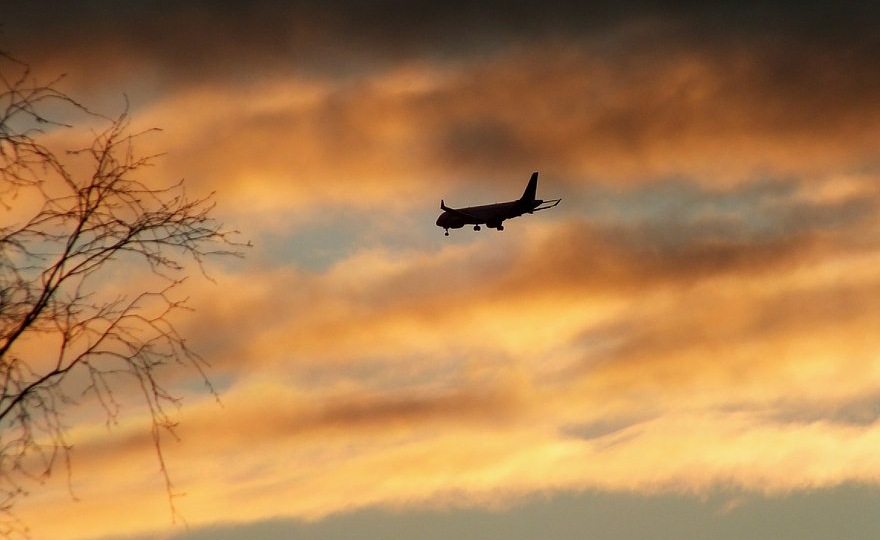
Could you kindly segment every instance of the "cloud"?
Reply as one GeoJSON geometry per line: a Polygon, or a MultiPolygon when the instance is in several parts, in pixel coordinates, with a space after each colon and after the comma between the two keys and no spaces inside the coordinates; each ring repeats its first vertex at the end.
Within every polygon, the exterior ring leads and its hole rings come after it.
{"type": "Polygon", "coordinates": [[[586,9],[565,3],[538,10],[500,10],[508,15],[489,24],[481,7],[465,23],[456,9],[423,5],[382,18],[370,8],[338,2],[321,9],[296,7],[280,10],[270,4],[173,7],[159,13],[145,4],[97,14],[85,7],[66,7],[72,17],[52,22],[42,36],[49,51],[44,56],[75,78],[103,73],[89,92],[105,95],[114,70],[101,65],[104,55],[123,55],[117,62],[132,80],[113,87],[134,92],[136,113],[143,110],[146,123],[167,129],[168,168],[196,185],[224,188],[231,198],[262,208],[341,203],[363,205],[435,190],[438,182],[465,190],[475,179],[496,184],[537,168],[578,188],[585,183],[643,183],[672,177],[692,179],[708,185],[733,184],[763,178],[815,177],[877,169],[875,134],[880,121],[872,100],[880,85],[873,63],[878,46],[865,25],[875,13],[847,5],[829,14],[818,5],[791,18],[785,4],[758,3],[760,17],[730,3],[719,10],[662,11],[649,2],[630,12],[608,6],[586,9]],[[491,43],[436,53],[459,38],[471,24],[491,43]],[[840,19],[850,31],[810,32],[825,15],[840,19]],[[335,67],[343,58],[347,69],[316,72],[299,68],[308,59],[335,67]],[[163,90],[163,80],[186,82],[172,93],[163,90]],[[184,32],[198,21],[202,32],[184,32]],[[90,35],[89,46],[72,35],[90,35]],[[221,78],[233,71],[243,80],[221,78]]]}
{"type": "MultiPolygon", "coordinates": [[[[500,56],[453,71],[441,66],[414,64],[342,84],[285,78],[243,91],[201,88],[161,104],[143,116],[145,124],[163,126],[168,134],[159,149],[169,151],[163,165],[202,189],[217,188],[229,198],[263,210],[295,210],[297,215],[319,212],[335,205],[406,210],[426,193],[461,199],[479,177],[483,189],[512,190],[511,181],[536,168],[569,193],[588,185],[638,185],[679,177],[717,188],[773,178],[821,182],[823,178],[877,168],[873,135],[880,120],[866,97],[879,82],[866,77],[858,81],[830,81],[827,98],[790,89],[809,86],[817,75],[809,65],[793,67],[801,81],[772,81],[756,47],[719,56],[690,52],[654,61],[634,80],[631,66],[619,66],[568,45],[500,56]]],[[[855,64],[840,71],[863,73],[855,64]]],[[[844,77],[835,69],[828,77],[844,77]]],[[[798,64],[796,58],[778,62],[798,64]]]]}
{"type": "MultiPolygon", "coordinates": [[[[219,276],[225,294],[198,290],[191,296],[211,299],[196,307],[200,317],[189,322],[188,330],[218,366],[302,362],[313,366],[346,364],[384,358],[432,357],[435,351],[452,346],[458,354],[482,350],[472,339],[474,334],[493,338],[492,346],[513,353],[528,335],[542,335],[542,346],[563,342],[604,322],[620,329],[636,324],[625,320],[615,324],[619,309],[633,309],[632,319],[639,324],[638,299],[649,306],[652,298],[706,288],[711,304],[738,305],[746,291],[737,292],[743,284],[778,283],[803,275],[803,267],[825,268],[830,276],[862,275],[871,257],[864,252],[875,205],[871,193],[825,202],[803,199],[797,184],[784,189],[748,186],[739,191],[707,191],[694,186],[676,184],[651,191],[636,190],[602,195],[596,220],[573,219],[541,227],[535,222],[515,237],[496,235],[467,246],[448,246],[436,253],[414,248],[356,248],[326,270],[306,270],[284,265],[262,268],[259,245],[253,254],[256,261],[240,274],[219,276]],[[664,208],[657,201],[684,201],[664,208]],[[654,213],[643,211],[643,205],[653,205],[654,213]],[[859,237],[859,247],[848,243],[859,237]],[[244,321],[242,311],[252,314],[244,321]]],[[[821,326],[826,311],[865,310],[860,302],[849,302],[867,282],[855,281],[851,286],[822,284],[820,289],[792,287],[775,290],[776,297],[754,295],[744,308],[767,310],[765,328],[785,324],[788,306],[800,304],[799,315],[816,314],[814,323],[821,326]]],[[[662,324],[656,331],[657,336],[680,336],[685,342],[699,338],[677,319],[670,320],[676,331],[662,324]]],[[[699,295],[685,307],[704,317],[706,310],[699,295]]],[[[645,334],[645,349],[662,344],[645,334]]],[[[682,309],[664,301],[662,309],[682,309]]]]}
{"type": "Polygon", "coordinates": [[[7,6],[7,19],[18,23],[3,29],[11,38],[58,53],[58,45],[67,44],[78,54],[89,47],[81,38],[88,35],[99,46],[110,42],[126,53],[140,53],[141,58],[155,58],[167,72],[189,77],[217,76],[222,65],[240,71],[244,62],[257,61],[260,69],[268,67],[264,62],[304,64],[322,62],[336,67],[346,59],[356,64],[405,60],[414,56],[459,56],[520,42],[530,43],[555,36],[565,39],[586,35],[606,35],[607,29],[625,29],[640,24],[660,22],[681,32],[676,39],[693,45],[776,35],[778,40],[815,41],[832,50],[869,35],[877,9],[858,2],[841,2],[832,7],[817,2],[807,5],[784,2],[717,2],[710,6],[675,6],[649,1],[623,6],[613,2],[555,2],[540,6],[530,5],[510,6],[505,3],[450,2],[446,3],[381,1],[369,5],[341,0],[325,2],[317,6],[260,1],[245,3],[193,1],[184,6],[171,2],[132,2],[122,6],[93,6],[54,2],[53,8],[64,17],[48,18],[43,11],[27,5],[7,6]],[[816,26],[830,19],[836,24],[816,26]],[[26,33],[39,28],[42,32],[26,33]]]}
{"type": "MultiPolygon", "coordinates": [[[[311,519],[364,506],[502,506],[535,491],[601,489],[646,492],[705,492],[719,483],[770,493],[867,480],[876,477],[876,425],[859,411],[869,410],[878,384],[872,365],[876,297],[876,255],[824,260],[775,272],[711,274],[689,285],[611,289],[618,306],[593,294],[557,295],[537,280],[525,305],[549,307],[542,323],[533,312],[511,310],[519,301],[479,292],[448,317],[449,301],[417,331],[434,339],[409,345],[410,332],[392,332],[400,320],[394,309],[416,309],[404,297],[389,299],[384,286],[404,269],[386,255],[357,259],[365,277],[351,321],[343,321],[292,356],[284,334],[327,324],[320,310],[288,310],[298,316],[254,337],[263,343],[236,358],[241,375],[222,396],[223,404],[190,402],[181,414],[180,444],[168,440],[167,459],[178,487],[188,495],[176,502],[192,526],[224,520],[251,520],[286,515],[311,519]],[[371,314],[360,332],[354,322],[360,312],[371,314]],[[482,321],[469,313],[496,316],[482,321]]],[[[138,494],[139,505],[161,516],[165,511],[154,459],[140,417],[107,432],[103,427],[74,433],[73,490],[82,499],[75,514],[58,521],[68,506],[37,494],[30,502],[41,514],[40,536],[50,538],[53,522],[66,525],[55,537],[67,537],[73,525],[85,538],[124,527],[108,517],[119,513],[118,490],[138,494]]],[[[349,275],[337,268],[337,279],[307,283],[313,299],[343,284],[349,275]]],[[[125,530],[148,529],[156,520],[125,523],[125,530]]],[[[347,294],[337,292],[343,317],[347,294]]],[[[232,332],[217,324],[215,335],[232,332]]]]}
{"type": "MultiPolygon", "coordinates": [[[[227,396],[224,409],[218,413],[216,405],[188,408],[181,431],[182,442],[166,450],[179,486],[189,494],[176,502],[192,526],[217,522],[262,519],[284,515],[313,519],[332,513],[377,505],[395,507],[504,506],[535,491],[600,489],[629,491],[706,493],[719,483],[766,493],[780,493],[805,487],[834,485],[847,481],[868,481],[878,473],[874,456],[878,434],[874,424],[855,425],[824,421],[781,423],[767,417],[775,408],[727,410],[687,398],[671,406],[656,395],[641,393],[642,403],[658,403],[659,413],[620,424],[609,433],[594,433],[589,439],[568,429],[567,416],[591,417],[591,406],[601,409],[593,418],[609,414],[599,395],[545,390],[510,401],[452,395],[426,399],[327,397],[318,402],[314,393],[297,396],[297,388],[271,383],[241,386],[227,396]]],[[[41,537],[68,537],[72,527],[85,537],[115,530],[119,486],[139,495],[139,506],[161,512],[153,499],[161,500],[161,490],[150,484],[150,450],[128,451],[110,462],[96,462],[93,444],[112,445],[112,437],[105,434],[93,441],[76,439],[74,487],[82,498],[77,514],[64,521],[40,519],[41,537]],[[52,536],[54,522],[65,528],[52,536]]],[[[66,505],[58,504],[42,512],[43,517],[65,512],[66,505]]],[[[717,404],[727,399],[714,386],[717,404]]]]}
{"type": "MultiPolygon", "coordinates": [[[[211,363],[224,405],[189,398],[181,412],[180,444],[169,441],[167,459],[177,486],[189,494],[176,502],[192,525],[291,516],[311,519],[366,506],[502,506],[534,492],[599,490],[705,492],[720,484],[773,493],[877,478],[876,361],[878,234],[876,52],[871,8],[803,6],[797,19],[783,3],[667,11],[648,1],[632,12],[613,6],[554,5],[540,10],[432,4],[429,17],[402,9],[391,18],[355,3],[281,10],[260,2],[207,8],[201,2],[154,13],[146,4],[96,13],[86,6],[68,6],[30,46],[41,62],[76,65],[70,84],[87,92],[111,92],[116,80],[136,81],[135,123],[165,129],[137,148],[168,152],[149,173],[163,179],[185,178],[194,193],[217,191],[218,210],[256,244],[246,260],[210,270],[217,283],[188,281],[181,292],[197,311],[180,322],[180,330],[211,363]],[[503,234],[464,232],[446,241],[432,225],[439,197],[464,202],[518,191],[535,168],[565,201],[554,212],[514,221],[503,234]],[[823,17],[836,17],[849,32],[817,27],[823,17]],[[328,254],[317,263],[301,252],[309,245],[328,254]]],[[[110,431],[90,413],[75,412],[72,487],[81,500],[71,511],[63,481],[21,505],[39,537],[93,536],[152,529],[167,507],[143,412],[126,401],[128,416],[110,431]],[[144,511],[128,521],[132,501],[118,496],[130,492],[144,511]]],[[[183,374],[174,387],[193,387],[183,374]]]]}
{"type": "MultiPolygon", "coordinates": [[[[679,181],[597,190],[583,213],[524,223],[516,230],[437,248],[394,248],[389,241],[348,251],[327,268],[309,269],[261,255],[215,274],[216,284],[192,281],[184,291],[198,315],[182,321],[182,332],[212,362],[223,389],[223,408],[210,401],[189,404],[181,413],[181,444],[169,441],[168,458],[176,483],[188,496],[177,503],[192,525],[288,515],[311,519],[365,506],[452,505],[500,506],[534,492],[589,489],[704,492],[719,483],[775,493],[874,478],[876,430],[870,414],[852,422],[840,421],[868,406],[879,384],[874,368],[877,286],[876,194],[868,177],[851,176],[847,188],[777,180],[717,188],[679,181]]],[[[74,491],[85,501],[73,517],[54,490],[30,500],[23,515],[63,506],[38,534],[64,538],[73,522],[84,537],[124,530],[149,529],[153,520],[119,523],[118,492],[144,493],[146,507],[159,516],[165,507],[144,418],[135,407],[116,429],[82,425],[74,432],[74,491]],[[66,531],[52,531],[53,523],[68,523],[66,531]]],[[[362,223],[372,229],[387,217],[377,213],[362,223]]]]}

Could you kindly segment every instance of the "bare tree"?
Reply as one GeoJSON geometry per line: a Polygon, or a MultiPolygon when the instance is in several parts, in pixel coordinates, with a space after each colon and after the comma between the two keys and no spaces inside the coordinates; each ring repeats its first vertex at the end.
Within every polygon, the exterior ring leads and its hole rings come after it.
{"type": "MultiPolygon", "coordinates": [[[[0,511],[11,517],[10,509],[27,488],[60,466],[69,470],[69,446],[65,437],[64,413],[72,404],[99,403],[112,423],[120,412],[119,385],[133,380],[152,416],[152,436],[174,516],[173,494],[160,443],[164,433],[173,435],[175,424],[172,414],[179,398],[170,392],[167,367],[182,365],[193,369],[213,393],[201,358],[192,351],[174,326],[172,314],[185,307],[176,289],[186,277],[186,258],[194,260],[200,270],[205,256],[214,253],[239,254],[227,231],[212,216],[213,204],[209,198],[188,199],[181,182],[159,187],[140,178],[156,156],[137,156],[132,142],[143,133],[132,133],[126,113],[112,119],[96,115],[58,89],[58,80],[39,84],[26,64],[0,53],[0,357],[0,511]],[[60,110],[82,114],[106,127],[91,134],[90,146],[63,152],[51,150],[45,142],[46,132],[73,127],[50,119],[42,110],[60,110]],[[154,285],[133,293],[107,291],[109,273],[134,266],[148,269],[154,285]],[[85,174],[74,162],[88,164],[85,174]]],[[[21,525],[9,525],[7,535],[21,525]]]]}

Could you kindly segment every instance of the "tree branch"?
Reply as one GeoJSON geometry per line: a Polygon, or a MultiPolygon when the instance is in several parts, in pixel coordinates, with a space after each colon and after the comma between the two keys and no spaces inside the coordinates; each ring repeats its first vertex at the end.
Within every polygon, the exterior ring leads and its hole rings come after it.
{"type": "Polygon", "coordinates": [[[214,219],[212,196],[188,199],[182,181],[159,186],[140,177],[157,156],[138,156],[133,149],[137,138],[155,130],[132,133],[127,111],[114,118],[97,115],[55,88],[58,80],[43,85],[34,80],[28,66],[0,52],[0,68],[13,68],[14,76],[0,69],[0,204],[9,209],[13,199],[39,200],[38,209],[16,222],[0,224],[0,513],[8,513],[17,498],[26,493],[22,486],[51,472],[60,456],[70,460],[62,418],[65,406],[83,400],[95,402],[106,413],[108,425],[115,422],[122,406],[114,395],[119,376],[131,377],[141,389],[142,401],[152,420],[151,434],[174,518],[178,516],[173,503],[175,495],[162,450],[162,432],[175,436],[171,408],[178,408],[180,399],[166,389],[166,368],[179,365],[193,369],[213,394],[214,390],[205,372],[207,362],[190,349],[171,321],[171,314],[188,308],[175,292],[186,278],[184,258],[194,261],[204,276],[206,257],[217,254],[240,256],[243,245],[232,240],[233,233],[214,219]],[[88,147],[56,154],[40,142],[44,127],[71,128],[40,113],[47,103],[62,104],[108,123],[88,147]],[[117,294],[108,300],[104,289],[114,269],[147,268],[163,284],[157,288],[117,294]],[[67,158],[86,158],[91,162],[90,173],[74,176],[64,163],[67,158]],[[26,344],[48,344],[36,354],[26,344]]]}

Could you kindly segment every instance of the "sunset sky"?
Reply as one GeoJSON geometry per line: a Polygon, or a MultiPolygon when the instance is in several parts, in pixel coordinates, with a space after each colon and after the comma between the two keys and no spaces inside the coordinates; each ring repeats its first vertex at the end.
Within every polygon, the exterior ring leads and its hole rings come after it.
{"type": "MultiPolygon", "coordinates": [[[[587,2],[232,2],[143,0],[126,2],[18,2],[0,7],[0,48],[29,63],[45,81],[66,72],[60,87],[90,108],[112,116],[128,108],[135,128],[160,127],[137,141],[143,154],[164,152],[143,179],[163,186],[183,178],[194,197],[215,192],[216,216],[252,244],[244,259],[211,259],[206,280],[196,273],[181,292],[195,311],[179,317],[179,329],[208,361],[220,403],[185,369],[166,372],[181,397],[179,442],[167,439],[165,453],[184,523],[173,523],[145,412],[133,400],[113,427],[87,403],[68,410],[72,471],[61,471],[18,503],[16,511],[38,539],[488,539],[877,539],[880,530],[880,7],[869,2],[587,2]],[[554,210],[505,222],[505,231],[437,228],[440,200],[458,207],[518,198],[533,171],[540,171],[538,197],[564,199],[554,210]]],[[[61,128],[45,135],[59,145],[77,133],[61,128]]]]}

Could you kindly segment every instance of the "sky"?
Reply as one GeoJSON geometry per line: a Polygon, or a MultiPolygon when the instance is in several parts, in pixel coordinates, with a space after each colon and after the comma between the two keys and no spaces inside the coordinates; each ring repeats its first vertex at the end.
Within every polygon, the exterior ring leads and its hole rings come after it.
{"type": "MultiPolygon", "coordinates": [[[[184,368],[165,374],[183,397],[178,435],[163,447],[181,518],[174,522],[149,433],[149,416],[133,400],[112,427],[85,402],[67,412],[72,466],[31,489],[15,510],[37,539],[86,539],[464,538],[631,539],[654,538],[877,538],[880,490],[880,139],[879,8],[864,2],[533,2],[181,2],[140,0],[128,2],[26,2],[0,7],[0,45],[48,80],[63,72],[62,89],[92,109],[113,116],[128,107],[134,129],[160,127],[137,141],[144,154],[162,153],[144,179],[162,186],[184,178],[188,194],[214,194],[216,216],[253,245],[242,259],[211,259],[206,280],[196,272],[181,291],[194,311],[178,319],[178,328],[207,360],[220,403],[184,368]],[[512,220],[502,230],[438,229],[439,201],[459,206],[517,199],[533,171],[540,171],[538,197],[563,199],[555,209],[512,220]]],[[[60,129],[46,134],[56,142],[73,140],[78,132],[60,129]]],[[[121,271],[115,286],[138,281],[121,271]]]]}

